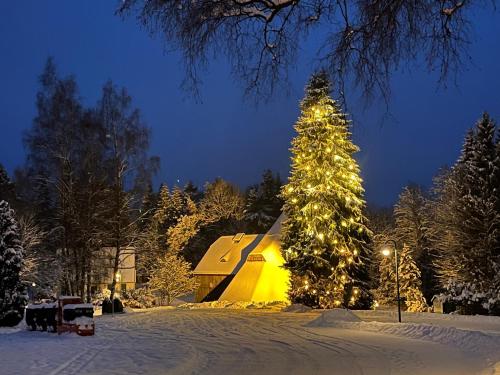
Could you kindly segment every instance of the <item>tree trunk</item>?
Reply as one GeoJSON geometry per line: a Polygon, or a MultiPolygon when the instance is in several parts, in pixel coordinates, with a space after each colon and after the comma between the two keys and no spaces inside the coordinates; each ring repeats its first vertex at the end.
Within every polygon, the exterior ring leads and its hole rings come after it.
{"type": "Polygon", "coordinates": [[[91,285],[92,281],[91,274],[91,259],[90,255],[91,255],[89,252],[87,262],[86,282],[87,286],[86,287],[86,297],[87,303],[91,303],[91,285]]]}

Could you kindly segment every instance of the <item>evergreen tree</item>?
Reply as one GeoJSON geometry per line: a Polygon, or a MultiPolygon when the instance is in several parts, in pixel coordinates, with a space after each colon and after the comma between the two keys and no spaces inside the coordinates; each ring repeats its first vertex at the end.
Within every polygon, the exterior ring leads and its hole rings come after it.
{"type": "Polygon", "coordinates": [[[404,299],[408,311],[415,312],[422,312],[426,310],[427,306],[425,299],[422,292],[422,288],[421,273],[413,257],[411,248],[405,244],[399,257],[399,270],[400,290],[401,298],[404,299]]]}
{"type": "Polygon", "coordinates": [[[188,214],[188,200],[191,200],[189,196],[182,189],[177,186],[175,186],[172,192],[171,198],[172,208],[172,216],[175,226],[179,220],[184,215],[188,214]]]}
{"type": "Polygon", "coordinates": [[[169,189],[167,185],[162,184],[159,191],[158,198],[155,211],[154,212],[154,219],[157,223],[163,227],[168,228],[171,224],[171,219],[170,215],[171,207],[172,206],[170,193],[169,189]]]}
{"type": "Polygon", "coordinates": [[[274,176],[271,170],[267,170],[263,173],[262,182],[258,185],[250,187],[247,192],[245,208],[245,220],[250,231],[256,233],[262,233],[267,231],[277,219],[281,213],[283,202],[280,196],[281,185],[282,185],[279,175],[274,176]]]}
{"type": "Polygon", "coordinates": [[[306,94],[301,104],[301,115],[294,128],[298,134],[292,142],[292,160],[291,173],[287,185],[282,188],[282,196],[285,202],[284,211],[288,218],[284,223],[282,239],[282,247],[285,251],[286,267],[292,274],[291,300],[316,307],[326,308],[354,304],[361,288],[363,289],[367,286],[361,282],[355,272],[357,267],[362,267],[362,260],[367,257],[369,234],[362,211],[364,205],[362,181],[359,175],[359,167],[352,155],[359,150],[351,141],[346,116],[341,111],[338,105],[330,96],[330,82],[325,73],[319,73],[312,77],[306,89],[306,94]]]}
{"type": "MultiPolygon", "coordinates": [[[[373,234],[372,236],[370,258],[368,262],[369,282],[371,291],[379,288],[381,262],[387,258],[381,256],[381,249],[384,247],[388,240],[394,238],[394,225],[395,227],[393,212],[392,208],[368,207],[367,206],[366,213],[369,228],[373,234]]],[[[379,300],[374,296],[377,301],[379,300]]]]}
{"type": "Polygon", "coordinates": [[[184,191],[190,198],[193,202],[198,203],[203,197],[203,193],[199,191],[198,187],[194,185],[193,181],[188,181],[186,185],[184,187],[184,191]]]}
{"type": "Polygon", "coordinates": [[[429,229],[431,225],[431,215],[430,202],[420,187],[415,185],[411,185],[404,188],[394,209],[395,224],[394,235],[399,242],[407,244],[412,250],[413,256],[418,266],[422,271],[422,279],[424,295],[429,302],[436,292],[435,277],[435,271],[433,266],[434,256],[431,246],[429,229]]]}
{"type": "Polygon", "coordinates": [[[271,219],[262,209],[262,202],[260,198],[258,185],[255,185],[248,188],[246,192],[245,202],[244,219],[247,224],[247,231],[251,233],[261,233],[266,231],[263,228],[267,227],[271,219]]]}
{"type": "Polygon", "coordinates": [[[0,201],[4,200],[8,202],[12,205],[16,199],[15,188],[5,169],[1,163],[0,166],[0,201]]]}
{"type": "Polygon", "coordinates": [[[6,201],[0,201],[0,300],[0,326],[16,326],[23,317],[23,312],[26,301],[25,291],[20,279],[20,273],[22,268],[23,256],[23,250],[21,244],[19,229],[12,210],[6,201]]]}
{"type": "Polygon", "coordinates": [[[168,230],[168,229],[176,225],[180,218],[188,213],[189,209],[193,209],[189,198],[177,185],[171,193],[166,185],[161,185],[157,206],[154,214],[154,218],[160,226],[160,232],[164,235],[168,230]]]}
{"type": "Polygon", "coordinates": [[[497,286],[500,254],[500,212],[498,208],[498,193],[496,161],[498,147],[495,143],[496,126],[487,114],[484,114],[474,129],[467,134],[460,158],[451,171],[445,176],[437,180],[437,191],[435,223],[433,236],[440,253],[436,262],[442,287],[446,289],[448,285],[460,284],[475,290],[486,297],[485,305],[493,306],[498,303],[499,290],[497,286]]]}
{"type": "Polygon", "coordinates": [[[395,263],[393,258],[387,257],[381,257],[378,268],[378,287],[373,291],[374,298],[379,305],[384,306],[394,305],[397,301],[397,287],[395,269],[395,263]]]}

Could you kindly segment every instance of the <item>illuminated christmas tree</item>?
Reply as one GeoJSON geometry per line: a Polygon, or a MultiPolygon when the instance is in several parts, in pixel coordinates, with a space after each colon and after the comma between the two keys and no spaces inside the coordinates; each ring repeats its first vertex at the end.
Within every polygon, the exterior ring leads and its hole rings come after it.
{"type": "Polygon", "coordinates": [[[290,295],[291,301],[315,307],[327,308],[354,305],[360,297],[366,297],[362,281],[367,272],[361,265],[366,252],[369,234],[362,211],[364,205],[362,180],[359,176],[359,168],[352,155],[360,149],[350,141],[349,123],[337,104],[330,96],[330,82],[326,73],[321,72],[312,77],[306,89],[306,94],[301,104],[301,115],[295,126],[297,135],[292,142],[292,158],[291,173],[287,185],[283,186],[282,195],[285,201],[284,210],[287,216],[282,232],[282,245],[286,261],[285,265],[292,273],[290,295]]]}

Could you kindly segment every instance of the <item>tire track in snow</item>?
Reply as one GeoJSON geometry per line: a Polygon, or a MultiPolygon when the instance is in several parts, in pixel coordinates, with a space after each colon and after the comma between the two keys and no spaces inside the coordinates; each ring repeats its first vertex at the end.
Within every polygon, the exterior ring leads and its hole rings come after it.
{"type": "Polygon", "coordinates": [[[108,347],[103,347],[101,348],[87,348],[76,355],[69,360],[62,364],[57,368],[54,371],[50,372],[50,375],[73,375],[77,374],[89,364],[102,350],[106,350],[108,347]]]}

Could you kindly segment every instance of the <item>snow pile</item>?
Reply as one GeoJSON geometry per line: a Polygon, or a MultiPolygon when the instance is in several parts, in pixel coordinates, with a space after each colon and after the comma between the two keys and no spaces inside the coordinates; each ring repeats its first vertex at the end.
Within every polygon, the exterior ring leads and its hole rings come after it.
{"type": "Polygon", "coordinates": [[[26,309],[35,309],[52,308],[56,308],[58,304],[54,303],[40,303],[38,304],[28,304],[26,307],[26,309]]]}
{"type": "Polygon", "coordinates": [[[191,309],[205,309],[209,308],[224,309],[258,309],[267,310],[280,311],[287,306],[287,303],[282,301],[256,302],[238,301],[239,302],[223,301],[211,301],[213,302],[191,303],[187,303],[179,305],[178,308],[191,309]]]}
{"type": "Polygon", "coordinates": [[[25,330],[27,328],[23,327],[21,329],[21,324],[17,325],[19,326],[11,327],[0,327],[0,335],[5,335],[18,333],[25,330]]]}
{"type": "Polygon", "coordinates": [[[90,328],[94,323],[94,319],[92,318],[86,317],[82,316],[84,317],[78,317],[71,323],[78,325],[80,329],[86,328],[88,327],[90,328]]]}
{"type": "Polygon", "coordinates": [[[307,326],[312,327],[331,327],[336,326],[340,323],[347,322],[351,323],[355,322],[359,322],[362,320],[354,314],[349,310],[345,309],[333,309],[331,310],[326,310],[317,318],[307,324],[307,326]]]}
{"type": "Polygon", "coordinates": [[[281,310],[284,312],[301,313],[309,312],[313,309],[311,307],[303,305],[304,304],[293,304],[289,306],[288,306],[281,310]]]}
{"type": "MultiPolygon", "coordinates": [[[[465,330],[481,331],[487,333],[492,333],[500,335],[500,317],[496,316],[468,315],[448,314],[424,313],[412,313],[402,312],[402,318],[404,323],[424,323],[442,326],[449,326],[465,330]]],[[[355,314],[365,321],[375,321],[392,323],[397,321],[397,311],[377,310],[356,310],[355,314]]]]}
{"type": "Polygon", "coordinates": [[[76,309],[93,309],[93,304],[89,303],[81,303],[79,304],[67,304],[63,306],[63,310],[69,309],[67,310],[76,309]]]}

